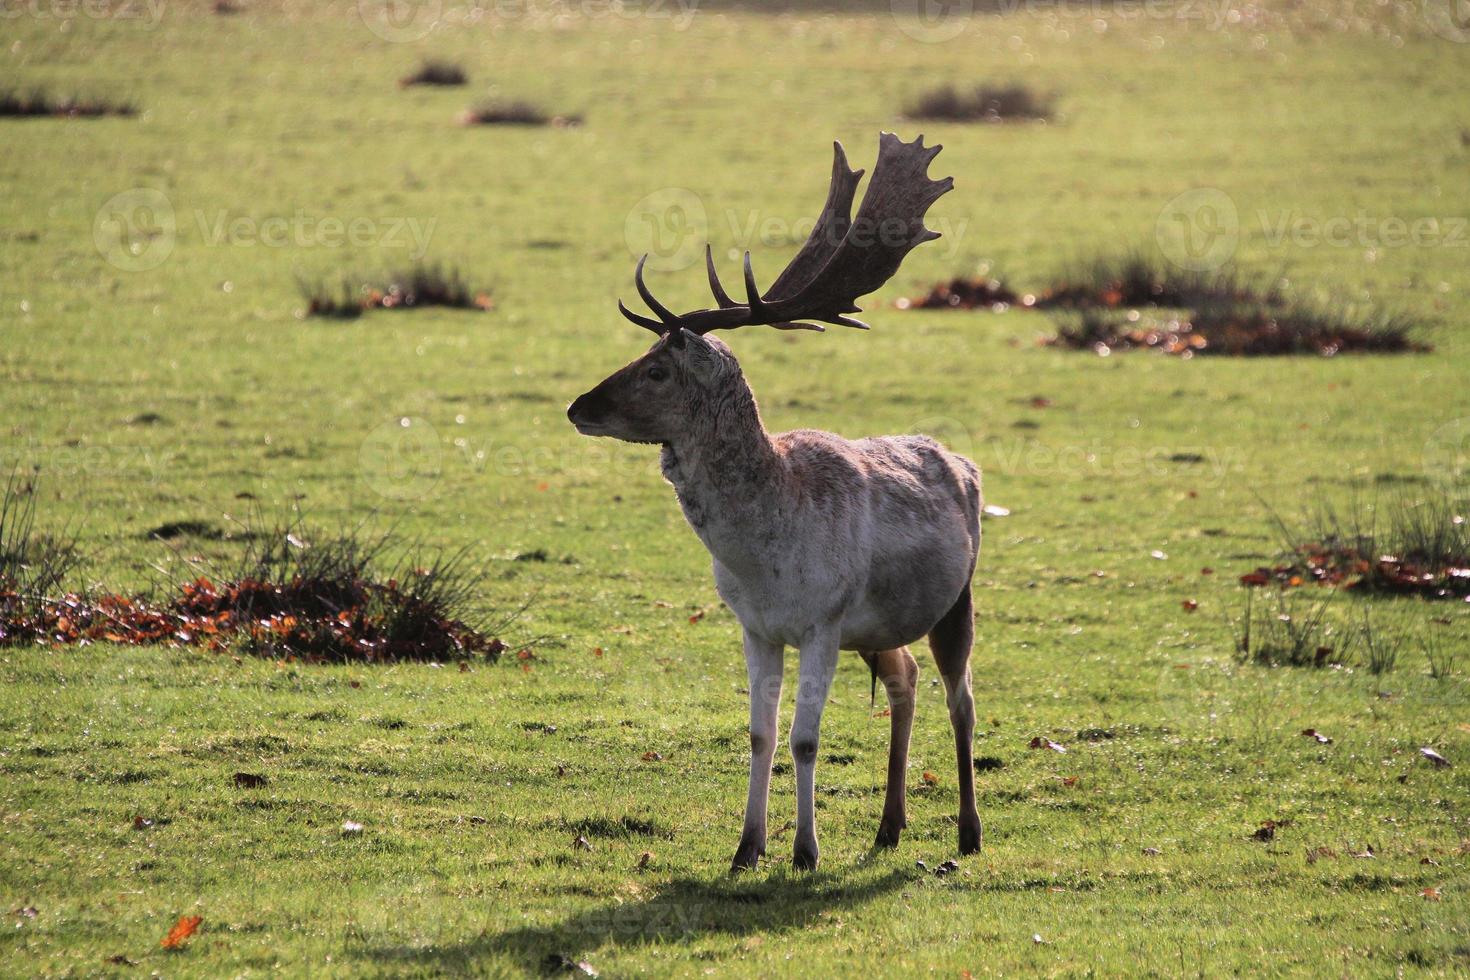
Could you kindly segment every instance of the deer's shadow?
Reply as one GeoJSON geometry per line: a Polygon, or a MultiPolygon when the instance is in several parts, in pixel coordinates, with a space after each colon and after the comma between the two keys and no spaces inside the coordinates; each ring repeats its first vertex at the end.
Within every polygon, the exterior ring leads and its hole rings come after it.
{"type": "Polygon", "coordinates": [[[423,945],[378,945],[357,950],[358,954],[377,963],[421,967],[436,973],[470,973],[488,957],[508,958],[528,970],[555,970],[613,944],[624,946],[683,940],[706,935],[722,935],[737,938],[756,933],[768,935],[799,928],[833,909],[854,907],[913,883],[913,875],[896,870],[877,876],[861,876],[860,868],[798,877],[711,879],[680,877],[658,885],[651,895],[639,901],[604,904],[543,926],[526,925],[497,932],[488,929],[464,941],[423,945]]]}

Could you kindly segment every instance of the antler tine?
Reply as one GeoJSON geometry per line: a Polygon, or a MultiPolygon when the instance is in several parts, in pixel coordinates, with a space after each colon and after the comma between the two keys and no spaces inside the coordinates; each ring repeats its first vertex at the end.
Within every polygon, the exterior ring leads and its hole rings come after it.
{"type": "Polygon", "coordinates": [[[660,303],[653,295],[646,285],[643,276],[643,271],[649,254],[645,253],[638,262],[635,271],[635,284],[640,295],[645,303],[665,325],[676,323],[679,318],[660,303]]]}
{"type": "Polygon", "coordinates": [[[617,305],[622,315],[630,321],[654,332],[661,335],[667,330],[667,326],[660,322],[633,312],[619,299],[617,305]]]}
{"type": "Polygon", "coordinates": [[[727,293],[719,279],[712,254],[712,247],[707,243],[705,253],[706,265],[710,288],[719,307],[723,309],[733,308],[738,305],[727,293]]]}
{"type": "Polygon", "coordinates": [[[744,253],[743,262],[743,270],[745,286],[747,294],[747,305],[752,317],[756,316],[763,304],[761,299],[760,292],[755,280],[752,265],[751,254],[748,250],[744,253]]]}

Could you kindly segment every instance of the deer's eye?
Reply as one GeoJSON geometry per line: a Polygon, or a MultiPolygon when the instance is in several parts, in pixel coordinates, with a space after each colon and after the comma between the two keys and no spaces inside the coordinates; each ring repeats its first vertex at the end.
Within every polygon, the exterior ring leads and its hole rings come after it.
{"type": "Polygon", "coordinates": [[[662,366],[656,365],[651,365],[647,371],[647,377],[654,382],[661,382],[667,379],[667,372],[662,366]]]}

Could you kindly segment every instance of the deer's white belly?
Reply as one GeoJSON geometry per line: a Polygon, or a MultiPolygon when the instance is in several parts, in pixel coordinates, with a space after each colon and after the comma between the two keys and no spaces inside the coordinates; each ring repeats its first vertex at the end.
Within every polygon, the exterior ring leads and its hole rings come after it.
{"type": "Polygon", "coordinates": [[[969,574],[968,563],[954,562],[954,568],[928,567],[924,576],[908,573],[888,575],[881,568],[873,570],[863,584],[819,583],[794,570],[773,570],[757,579],[743,578],[715,559],[714,576],[718,592],[746,630],[769,641],[799,647],[818,627],[836,621],[840,629],[840,648],[849,650],[881,651],[913,643],[927,634],[958,598],[969,574]]]}

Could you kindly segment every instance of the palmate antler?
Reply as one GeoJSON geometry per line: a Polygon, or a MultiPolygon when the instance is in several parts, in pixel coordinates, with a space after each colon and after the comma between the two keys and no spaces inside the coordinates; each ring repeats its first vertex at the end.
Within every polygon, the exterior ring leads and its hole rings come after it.
{"type": "Polygon", "coordinates": [[[882,286],[897,271],[905,256],[916,246],[941,236],[923,225],[923,217],[930,205],[953,187],[953,178],[929,179],[926,167],[943,147],[924,147],[922,135],[910,144],[887,132],[880,134],[878,159],[856,217],[850,216],[853,198],[863,171],[850,170],[842,145],[834,141],[834,163],[827,202],[805,244],[764,295],[757,287],[748,250],[744,256],[745,303],[738,303],[727,294],[718,277],[710,248],[706,245],[706,267],[717,307],[675,315],[655,298],[642,279],[647,254],[638,261],[634,278],[639,294],[657,319],[633,313],[619,300],[619,309],[627,319],[661,335],[680,328],[699,334],[751,325],[767,325],[782,329],[823,330],[821,322],[867,330],[867,325],[847,314],[861,311],[854,301],[882,286]]]}

